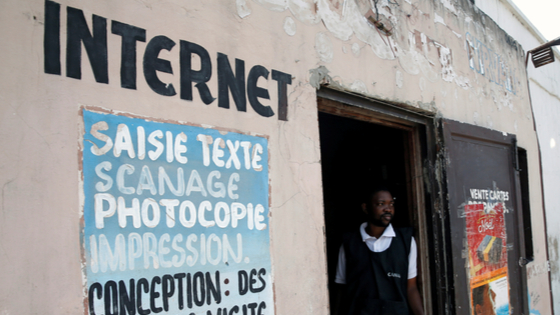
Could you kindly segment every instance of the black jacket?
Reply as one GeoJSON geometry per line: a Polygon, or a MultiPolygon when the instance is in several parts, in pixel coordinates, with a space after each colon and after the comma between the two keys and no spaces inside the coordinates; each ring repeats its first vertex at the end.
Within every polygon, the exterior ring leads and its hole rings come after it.
{"type": "Polygon", "coordinates": [[[413,232],[411,228],[394,228],[396,236],[392,240],[388,249],[382,252],[371,252],[363,241],[359,231],[345,235],[343,239],[343,244],[346,257],[346,282],[347,286],[346,295],[343,301],[343,314],[352,315],[409,315],[407,298],[408,260],[413,232]]]}

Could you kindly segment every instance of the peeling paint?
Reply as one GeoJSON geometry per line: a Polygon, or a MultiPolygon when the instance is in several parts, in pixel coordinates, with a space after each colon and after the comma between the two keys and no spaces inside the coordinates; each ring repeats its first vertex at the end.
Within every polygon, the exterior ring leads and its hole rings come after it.
{"type": "Polygon", "coordinates": [[[252,0],[255,2],[270,10],[280,12],[282,12],[286,10],[288,6],[286,0],[252,0]]]}
{"type": "MultiPolygon", "coordinates": [[[[415,47],[417,48],[414,51],[414,58],[413,62],[417,64],[423,75],[431,82],[436,82],[439,78],[438,73],[434,70],[435,62],[431,61],[429,57],[430,51],[430,47],[434,45],[433,41],[423,33],[422,33],[414,29],[414,33],[409,33],[410,48],[415,47]]],[[[413,74],[413,73],[407,71],[408,73],[413,74]]]]}
{"type": "Polygon", "coordinates": [[[296,33],[296,26],[295,21],[289,16],[285,18],[284,23],[284,31],[290,36],[294,36],[296,33]]]}
{"type": "Polygon", "coordinates": [[[359,44],[357,43],[353,43],[351,47],[353,53],[357,58],[360,54],[361,48],[359,44]]]}
{"type": "Polygon", "coordinates": [[[540,263],[530,263],[527,267],[527,275],[528,279],[530,279],[536,276],[543,274],[549,273],[551,270],[551,264],[548,260],[544,262],[540,263]]]}
{"type": "MultiPolygon", "coordinates": [[[[386,60],[398,59],[400,67],[404,72],[413,75],[422,74],[424,78],[433,83],[440,79],[455,84],[464,90],[472,88],[471,78],[464,75],[458,75],[454,69],[450,46],[432,40],[424,32],[408,29],[420,19],[428,21],[433,14],[432,23],[445,25],[448,32],[458,39],[462,39],[464,35],[451,29],[445,21],[447,11],[458,17],[455,23],[463,21],[462,29],[468,29],[474,20],[459,9],[460,5],[450,0],[439,0],[445,10],[426,14],[418,7],[407,1],[412,7],[412,13],[407,13],[402,6],[385,0],[374,4],[368,0],[254,0],[271,11],[283,11],[288,7],[294,18],[306,24],[314,24],[322,22],[329,32],[316,33],[315,49],[321,61],[327,63],[334,62],[334,46],[330,36],[347,42],[353,37],[369,46],[377,57],[386,60]],[[390,36],[376,28],[366,17],[380,22],[391,31],[390,36]],[[408,23],[403,23],[402,18],[406,18],[408,23]]],[[[483,76],[488,76],[488,65],[473,56],[478,53],[478,49],[467,32],[465,47],[469,55],[469,64],[472,69],[478,69],[483,76]]],[[[284,22],[284,32],[293,37],[296,32],[295,20],[288,16],[284,22]]],[[[478,20],[483,24],[474,23],[475,33],[486,34],[487,38],[491,32],[485,32],[483,15],[478,20]]],[[[516,77],[506,73],[504,83],[507,89],[512,89],[516,77]]],[[[351,47],[353,55],[360,56],[363,46],[354,42],[351,47]]],[[[347,46],[341,46],[344,53],[348,52],[347,46]]],[[[507,64],[500,67],[507,72],[507,64]]],[[[246,5],[244,0],[237,0],[238,4],[242,3],[246,5]]]]}
{"type": "Polygon", "coordinates": [[[323,32],[316,33],[315,42],[315,48],[318,55],[322,61],[328,63],[332,62],[334,55],[334,51],[332,42],[330,38],[327,34],[323,32]]]}
{"type": "Polygon", "coordinates": [[[465,90],[467,90],[472,87],[471,86],[469,78],[463,76],[459,76],[455,78],[455,81],[457,85],[465,90]]]}
{"type": "Polygon", "coordinates": [[[244,18],[250,15],[252,11],[251,10],[248,6],[246,2],[246,0],[236,0],[236,4],[237,10],[238,15],[242,18],[244,18]]]}
{"type": "Polygon", "coordinates": [[[458,15],[458,12],[454,5],[452,4],[450,0],[440,0],[440,1],[446,9],[447,9],[451,12],[456,15],[458,15]]]}
{"type": "MultiPolygon", "coordinates": [[[[360,9],[358,3],[362,4],[362,8],[365,6],[364,1],[337,1],[317,0],[318,13],[326,27],[335,37],[344,40],[349,40],[353,34],[360,40],[370,45],[376,55],[383,59],[393,59],[395,58],[390,37],[384,36],[372,25],[368,22],[364,16],[367,7],[360,9]]],[[[389,10],[382,10],[379,14],[385,14],[387,19],[396,21],[393,15],[391,15],[389,10]]]]}
{"type": "Polygon", "coordinates": [[[419,102],[421,101],[417,102],[417,107],[422,109],[433,113],[436,112],[436,105],[434,101],[429,102],[419,102]]]}
{"type": "Polygon", "coordinates": [[[506,108],[511,109],[509,110],[513,111],[513,101],[511,97],[511,94],[507,92],[504,92],[503,97],[500,101],[501,105],[506,108]]]}
{"type": "Polygon", "coordinates": [[[397,87],[402,88],[404,79],[403,80],[403,76],[402,72],[401,72],[397,70],[395,73],[396,79],[396,83],[397,87]]]}
{"type": "Polygon", "coordinates": [[[441,71],[442,79],[447,82],[453,82],[456,76],[452,66],[452,60],[451,51],[449,48],[442,45],[438,43],[435,43],[438,50],[439,58],[440,63],[442,67],[441,71]]]}
{"type": "Polygon", "coordinates": [[[475,125],[480,125],[480,117],[479,113],[475,111],[473,114],[473,121],[475,125]]]}
{"type": "Polygon", "coordinates": [[[425,59],[425,62],[421,62],[419,65],[420,69],[425,77],[427,79],[431,82],[433,83],[437,81],[439,79],[439,75],[436,71],[433,64],[427,59],[425,59]]]}
{"type": "MultiPolygon", "coordinates": [[[[336,37],[342,40],[348,40],[353,35],[353,31],[345,20],[342,14],[343,10],[337,7],[336,11],[332,10],[328,0],[317,0],[316,4],[317,6],[317,12],[324,24],[327,29],[336,37]]],[[[340,1],[335,3],[343,7],[344,5],[345,1],[342,1],[342,6],[340,1]]]]}
{"type": "Polygon", "coordinates": [[[494,40],[493,36],[491,34],[491,30],[489,30],[488,27],[485,31],[485,38],[487,39],[488,43],[492,43],[494,40]]]}
{"type": "Polygon", "coordinates": [[[347,11],[349,15],[349,22],[357,38],[369,45],[377,56],[382,59],[392,60],[396,57],[390,45],[392,44],[390,37],[383,35],[379,32],[367,21],[357,5],[354,1],[349,1],[347,7],[347,11]]]}
{"type": "Polygon", "coordinates": [[[434,13],[434,22],[435,24],[439,23],[445,25],[446,27],[446,24],[443,18],[443,17],[440,16],[436,13],[434,13]]]}
{"type": "Polygon", "coordinates": [[[350,86],[351,89],[356,92],[361,93],[367,94],[369,92],[365,83],[359,80],[355,80],[350,86]]]}
{"type": "Polygon", "coordinates": [[[328,84],[332,82],[332,78],[328,75],[329,71],[326,67],[322,66],[318,67],[319,68],[309,70],[310,74],[309,82],[311,86],[312,86],[316,89],[320,88],[322,84],[328,84]]]}
{"type": "Polygon", "coordinates": [[[419,81],[419,87],[421,91],[424,91],[426,87],[426,81],[422,76],[419,81]]]}
{"type": "Polygon", "coordinates": [[[486,127],[490,129],[493,129],[493,123],[492,118],[488,115],[487,114],[486,121],[486,127]]]}
{"type": "Polygon", "coordinates": [[[409,51],[404,51],[400,54],[398,59],[399,63],[405,72],[410,73],[408,74],[416,75],[420,73],[420,69],[419,64],[420,62],[421,64],[422,56],[418,54],[415,50],[411,50],[409,51]]]}
{"type": "Polygon", "coordinates": [[[317,11],[314,0],[288,0],[288,7],[290,11],[294,16],[298,20],[303,23],[312,25],[320,22],[320,18],[318,14],[317,15],[317,11]]]}

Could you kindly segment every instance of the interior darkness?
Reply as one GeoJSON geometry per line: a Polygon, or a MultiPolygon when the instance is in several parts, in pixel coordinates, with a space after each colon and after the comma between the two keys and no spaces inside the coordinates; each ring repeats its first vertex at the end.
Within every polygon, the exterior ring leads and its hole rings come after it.
{"type": "Polygon", "coordinates": [[[525,257],[528,261],[533,261],[534,257],[533,240],[532,233],[531,216],[531,212],[529,198],[529,189],[528,168],[527,153],[525,149],[518,148],[518,154],[520,173],[520,182],[522,207],[524,236],[525,257]]]}
{"type": "Polygon", "coordinates": [[[369,189],[380,184],[387,186],[396,199],[393,226],[411,226],[409,220],[410,215],[407,197],[406,169],[405,165],[407,131],[319,112],[319,117],[325,220],[326,228],[328,269],[331,306],[334,306],[334,279],[339,249],[343,233],[357,229],[361,223],[365,221],[365,216],[361,209],[361,204],[369,189]]]}

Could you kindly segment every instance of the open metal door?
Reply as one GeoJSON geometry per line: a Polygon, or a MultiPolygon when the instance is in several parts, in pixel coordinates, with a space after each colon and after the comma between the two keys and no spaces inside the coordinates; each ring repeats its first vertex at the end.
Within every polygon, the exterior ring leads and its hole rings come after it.
{"type": "Polygon", "coordinates": [[[516,136],[468,124],[442,119],[442,128],[445,154],[443,163],[447,177],[449,226],[451,237],[455,300],[455,314],[527,314],[527,294],[524,268],[520,266],[520,257],[523,257],[523,231],[519,228],[521,209],[517,163],[516,136]]]}

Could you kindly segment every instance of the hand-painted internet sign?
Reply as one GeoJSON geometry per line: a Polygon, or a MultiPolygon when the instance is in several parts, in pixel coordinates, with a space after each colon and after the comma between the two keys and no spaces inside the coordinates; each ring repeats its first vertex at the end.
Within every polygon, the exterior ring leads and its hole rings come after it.
{"type": "Polygon", "coordinates": [[[83,162],[83,245],[85,261],[86,305],[89,314],[229,314],[273,314],[273,303],[268,224],[268,150],[266,138],[172,123],[168,123],[91,111],[84,109],[83,162]]]}
{"type": "MultiPolygon", "coordinates": [[[[210,81],[213,71],[217,72],[217,93],[218,107],[230,108],[229,97],[230,93],[238,111],[247,112],[247,100],[254,111],[261,116],[270,117],[277,115],[279,120],[288,121],[288,97],[287,90],[292,81],[292,75],[274,69],[270,71],[262,65],[253,65],[245,76],[245,61],[235,58],[235,75],[227,55],[218,52],[216,62],[213,67],[209,52],[203,47],[195,43],[179,39],[179,45],[174,49],[177,43],[165,35],[157,35],[148,40],[142,59],[142,72],[149,87],[158,94],[164,96],[175,96],[178,88],[180,98],[187,101],[193,101],[195,87],[202,102],[208,106],[217,99],[211,92],[210,81]],[[174,74],[171,61],[159,58],[162,50],[170,51],[179,62],[179,83],[163,82],[158,77],[159,72],[174,74]],[[271,80],[276,81],[277,107],[276,113],[271,105],[262,104],[261,100],[269,101],[269,73],[271,80]],[[193,65],[193,58],[200,59],[200,67],[193,65]],[[256,85],[260,82],[266,82],[264,86],[256,85]]],[[[146,42],[148,30],[118,21],[111,21],[111,31],[109,35],[107,18],[93,14],[90,29],[82,10],[71,7],[66,7],[66,30],[61,30],[61,5],[53,1],[47,0],[45,4],[44,53],[44,71],[49,74],[61,75],[61,34],[66,33],[66,76],[75,79],[82,79],[82,46],[87,53],[96,83],[109,84],[109,56],[117,51],[109,50],[107,35],[121,38],[121,58],[120,77],[121,87],[135,90],[137,86],[137,42],[146,42]]]]}

